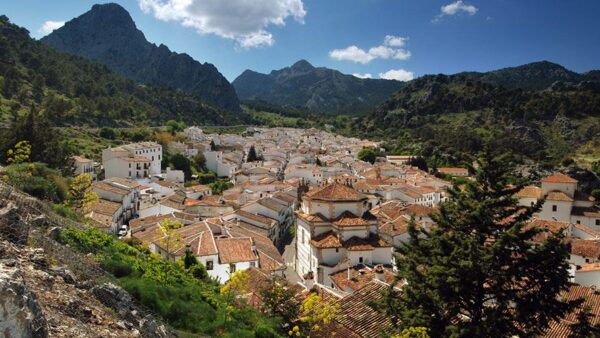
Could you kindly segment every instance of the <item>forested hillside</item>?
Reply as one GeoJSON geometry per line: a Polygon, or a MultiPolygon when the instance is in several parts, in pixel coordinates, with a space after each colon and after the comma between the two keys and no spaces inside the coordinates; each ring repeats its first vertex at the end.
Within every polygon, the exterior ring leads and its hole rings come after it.
{"type": "Polygon", "coordinates": [[[178,119],[190,124],[223,124],[239,122],[239,116],[219,110],[192,96],[171,90],[139,85],[112,72],[104,66],[75,56],[60,53],[30,37],[28,31],[11,23],[6,16],[1,16],[0,24],[0,125],[6,127],[8,123],[25,114],[33,105],[44,114],[54,125],[61,126],[112,126],[159,125],[170,119],[178,119]]]}
{"type": "Polygon", "coordinates": [[[429,157],[443,158],[442,163],[455,163],[488,146],[499,152],[510,152],[520,157],[550,163],[556,163],[574,158],[576,149],[597,155],[600,144],[600,83],[594,82],[567,83],[561,82],[555,83],[548,89],[540,91],[527,91],[519,89],[507,89],[501,86],[473,80],[464,74],[450,76],[442,75],[426,76],[412,81],[372,112],[354,122],[349,128],[358,131],[360,135],[384,139],[390,141],[398,152],[409,151],[418,152],[429,157]]]}

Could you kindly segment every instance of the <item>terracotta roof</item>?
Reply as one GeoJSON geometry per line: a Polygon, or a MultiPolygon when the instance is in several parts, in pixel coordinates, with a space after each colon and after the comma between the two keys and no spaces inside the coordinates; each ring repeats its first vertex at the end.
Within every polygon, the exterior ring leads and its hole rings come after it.
{"type": "Polygon", "coordinates": [[[145,162],[150,163],[151,161],[151,160],[145,157],[139,156],[125,156],[121,157],[117,157],[120,159],[129,162],[145,162]]]}
{"type": "Polygon", "coordinates": [[[591,228],[582,224],[573,224],[573,227],[591,236],[598,238],[600,238],[600,233],[594,229],[591,228]]]}
{"type": "Polygon", "coordinates": [[[593,240],[587,240],[575,239],[571,241],[571,253],[575,255],[597,259],[600,259],[600,246],[597,241],[593,240]]]}
{"type": "Polygon", "coordinates": [[[542,180],[543,183],[575,183],[579,182],[577,180],[570,177],[561,173],[555,173],[555,174],[548,176],[543,179],[542,180]]]}
{"type": "Polygon", "coordinates": [[[333,224],[339,227],[365,226],[369,226],[370,224],[371,223],[367,220],[361,217],[359,217],[355,215],[348,211],[346,211],[336,218],[332,220],[333,224]]]}
{"type": "Polygon", "coordinates": [[[369,305],[371,302],[380,300],[384,292],[388,287],[388,285],[379,281],[372,281],[356,291],[351,295],[343,298],[338,301],[340,308],[340,315],[336,321],[346,329],[352,332],[358,337],[380,337],[382,331],[391,327],[391,323],[388,318],[374,309],[369,305]]]}
{"type": "Polygon", "coordinates": [[[122,204],[102,199],[99,199],[98,201],[91,206],[90,211],[101,214],[110,216],[114,216],[115,212],[116,214],[122,206],[122,204]]]}
{"type": "Polygon", "coordinates": [[[333,183],[322,188],[313,190],[306,193],[306,197],[313,199],[329,201],[343,200],[344,201],[359,201],[363,200],[367,198],[366,196],[358,192],[352,188],[342,184],[333,183]]]}
{"type": "Polygon", "coordinates": [[[468,174],[468,169],[455,167],[440,167],[442,168],[438,168],[438,170],[440,173],[449,174],[468,174]]]}
{"type": "Polygon", "coordinates": [[[408,215],[411,216],[413,215],[419,217],[427,217],[434,212],[436,211],[434,210],[436,209],[425,206],[416,204],[409,204],[403,211],[403,213],[408,215]]]}
{"type": "Polygon", "coordinates": [[[383,234],[388,235],[392,237],[404,234],[408,232],[408,225],[409,221],[403,217],[400,217],[392,221],[388,221],[379,227],[379,232],[383,234]]]}
{"type": "MultiPolygon", "coordinates": [[[[362,288],[378,277],[372,268],[362,265],[353,266],[348,269],[344,269],[330,275],[330,277],[337,287],[341,290],[348,288],[355,290],[362,288]],[[350,279],[348,278],[348,274],[350,274],[350,279]]],[[[395,274],[389,270],[384,268],[384,281],[387,283],[393,283],[395,274]]]]}
{"type": "Polygon", "coordinates": [[[204,185],[195,185],[185,188],[186,193],[187,192],[201,192],[209,190],[211,190],[212,189],[208,186],[204,185]]]}
{"type": "Polygon", "coordinates": [[[563,192],[559,191],[551,191],[550,193],[549,191],[546,197],[546,200],[553,201],[567,201],[569,202],[574,200],[569,196],[563,192]]]}
{"type": "Polygon", "coordinates": [[[226,239],[216,239],[215,241],[219,252],[219,256],[220,262],[224,264],[241,262],[254,261],[258,259],[258,258],[252,249],[252,238],[228,238],[226,239]]]}
{"type": "Polygon", "coordinates": [[[138,240],[145,245],[149,245],[150,243],[155,241],[163,237],[164,235],[160,228],[161,227],[157,224],[141,230],[136,232],[131,235],[134,238],[138,240]]]}
{"type": "Polygon", "coordinates": [[[542,189],[536,186],[524,186],[516,195],[517,198],[531,198],[540,199],[542,196],[542,189]]]}
{"type": "Polygon", "coordinates": [[[276,221],[270,218],[260,215],[251,213],[240,209],[233,212],[232,214],[235,214],[245,218],[249,219],[271,226],[276,223],[276,221]]]}
{"type": "Polygon", "coordinates": [[[572,324],[577,323],[577,316],[581,310],[587,307],[591,315],[590,324],[597,325],[600,321],[600,294],[594,287],[590,287],[578,285],[572,285],[568,291],[562,293],[562,296],[568,301],[583,299],[583,304],[580,305],[579,308],[566,315],[563,320],[550,322],[549,329],[541,336],[547,338],[566,338],[571,337],[572,324]]]}
{"type": "Polygon", "coordinates": [[[130,191],[125,188],[116,187],[113,185],[109,184],[105,182],[94,182],[92,185],[92,189],[97,189],[106,191],[114,193],[119,195],[124,196],[130,193],[130,191]]]}
{"type": "Polygon", "coordinates": [[[314,237],[311,239],[310,243],[317,248],[323,249],[326,248],[341,248],[342,245],[337,235],[333,231],[329,231],[314,237]]]}
{"type": "Polygon", "coordinates": [[[381,239],[376,235],[372,235],[368,238],[362,238],[354,236],[347,240],[348,241],[343,242],[343,246],[349,251],[370,251],[376,248],[392,247],[391,244],[381,239]]]}

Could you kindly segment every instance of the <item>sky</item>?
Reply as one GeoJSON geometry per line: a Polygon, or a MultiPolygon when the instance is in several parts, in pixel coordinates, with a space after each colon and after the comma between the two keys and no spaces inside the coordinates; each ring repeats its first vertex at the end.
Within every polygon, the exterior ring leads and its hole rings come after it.
{"type": "MultiPolygon", "coordinates": [[[[189,54],[198,61],[213,63],[230,82],[247,69],[265,73],[288,66],[303,58],[314,65],[337,69],[344,73],[362,77],[383,78],[405,81],[426,74],[449,74],[465,71],[486,71],[543,60],[555,62],[577,72],[600,69],[600,1],[590,0],[380,0],[117,0],[131,15],[137,26],[151,43],[164,44],[174,51],[189,54]]],[[[8,16],[12,22],[28,29],[34,38],[39,39],[69,20],[89,10],[93,4],[107,1],[69,0],[1,0],[0,13],[8,16]]]]}

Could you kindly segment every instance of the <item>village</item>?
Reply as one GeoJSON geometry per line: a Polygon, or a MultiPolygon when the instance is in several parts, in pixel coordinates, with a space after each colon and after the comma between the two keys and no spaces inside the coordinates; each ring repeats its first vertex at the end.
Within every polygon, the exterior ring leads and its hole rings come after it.
{"type": "MultiPolygon", "coordinates": [[[[210,275],[224,285],[235,271],[246,271],[256,286],[275,276],[282,277],[298,292],[319,292],[340,301],[347,335],[371,336],[386,319],[365,304],[375,299],[394,281],[394,248],[409,239],[408,228],[411,221],[423,229],[435,226],[432,216],[440,203],[447,199],[446,188],[450,186],[453,177],[471,179],[466,168],[439,168],[437,176],[409,165],[410,155],[379,156],[373,164],[358,159],[357,153],[364,148],[378,149],[377,142],[344,137],[315,129],[267,128],[249,128],[242,135],[226,134],[206,134],[199,127],[188,127],[184,132],[187,142],[173,142],[167,145],[169,152],[192,157],[201,152],[206,160],[206,168],[229,181],[231,187],[216,195],[208,185],[186,183],[183,171],[169,169],[161,171],[161,159],[167,150],[157,143],[145,142],[124,145],[103,150],[101,164],[82,157],[75,157],[76,174],[88,173],[95,178],[91,189],[101,198],[91,206],[87,215],[95,227],[122,238],[138,241],[166,259],[179,260],[189,249],[210,275]],[[165,230],[165,220],[182,225],[171,231],[165,230]]],[[[520,205],[528,206],[545,197],[543,205],[531,222],[541,228],[564,233],[571,246],[571,281],[591,290],[600,287],[600,211],[593,197],[579,192],[576,180],[559,172],[542,179],[540,186],[527,186],[515,195],[520,205]]],[[[254,290],[254,297],[260,298],[260,290],[254,290]]]]}

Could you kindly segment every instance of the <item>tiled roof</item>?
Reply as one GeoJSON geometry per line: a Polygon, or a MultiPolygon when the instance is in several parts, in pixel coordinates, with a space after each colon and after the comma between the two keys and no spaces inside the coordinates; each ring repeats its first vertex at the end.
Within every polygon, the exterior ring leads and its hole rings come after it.
{"type": "Polygon", "coordinates": [[[434,210],[436,209],[425,206],[416,204],[409,204],[403,211],[403,213],[408,215],[411,216],[413,215],[419,217],[427,217],[432,213],[436,211],[434,210]]]}
{"type": "Polygon", "coordinates": [[[542,189],[536,186],[524,186],[516,195],[517,198],[531,198],[540,199],[542,196],[542,189]]]}
{"type": "Polygon", "coordinates": [[[368,238],[362,238],[354,236],[344,242],[343,243],[343,247],[350,251],[370,251],[375,248],[379,248],[392,247],[391,244],[383,240],[376,235],[372,235],[368,238]]]}
{"type": "Polygon", "coordinates": [[[332,220],[333,224],[339,227],[365,226],[369,226],[370,225],[369,221],[361,217],[359,217],[355,215],[348,211],[346,211],[336,218],[332,220]]]}
{"type": "Polygon", "coordinates": [[[224,264],[241,262],[254,261],[258,259],[258,258],[252,249],[252,238],[228,238],[226,239],[216,239],[216,243],[219,254],[220,262],[224,264]]]}
{"type": "Polygon", "coordinates": [[[92,188],[102,190],[124,196],[130,193],[130,191],[125,188],[122,188],[116,187],[110,184],[100,181],[102,182],[95,182],[92,184],[92,188]]]}
{"type": "Polygon", "coordinates": [[[549,329],[541,336],[545,338],[566,338],[571,337],[571,333],[572,325],[577,322],[577,316],[581,310],[581,309],[588,308],[591,315],[590,322],[591,325],[597,325],[600,321],[600,293],[595,289],[596,288],[578,285],[572,285],[567,292],[563,292],[562,296],[568,301],[583,299],[583,303],[575,310],[565,316],[563,320],[550,322],[549,329]]]}
{"type": "Polygon", "coordinates": [[[145,245],[148,245],[153,242],[163,237],[164,235],[159,225],[157,224],[141,230],[136,232],[131,235],[134,238],[138,240],[145,245]]]}
{"type": "Polygon", "coordinates": [[[262,223],[266,225],[271,226],[276,223],[276,221],[270,218],[260,215],[251,213],[240,209],[233,212],[232,214],[235,214],[245,218],[253,220],[257,222],[262,223]]]}
{"type": "Polygon", "coordinates": [[[388,285],[382,282],[374,280],[357,290],[351,295],[343,298],[338,301],[340,308],[340,315],[336,321],[346,329],[352,332],[358,337],[371,338],[380,337],[383,330],[387,329],[391,327],[391,323],[388,318],[374,309],[369,305],[371,302],[380,300],[388,285]]]}
{"type": "Polygon", "coordinates": [[[440,173],[449,174],[468,174],[468,169],[455,167],[440,167],[442,168],[438,168],[438,170],[440,173]]]}
{"type": "Polygon", "coordinates": [[[348,186],[341,184],[333,183],[322,188],[311,191],[306,194],[306,198],[329,201],[360,201],[366,199],[367,197],[348,186]]]}
{"type": "Polygon", "coordinates": [[[569,202],[574,200],[569,196],[563,192],[559,191],[552,191],[548,193],[546,197],[546,200],[553,201],[565,201],[569,202]]]}
{"type": "Polygon", "coordinates": [[[577,180],[570,177],[561,173],[555,173],[555,174],[548,176],[543,179],[542,180],[543,183],[575,183],[579,182],[577,180]]]}
{"type": "Polygon", "coordinates": [[[337,235],[333,231],[329,231],[314,237],[310,242],[314,246],[321,249],[328,248],[341,248],[342,244],[337,235]]]}
{"type": "MultiPolygon", "coordinates": [[[[371,268],[363,265],[358,265],[330,274],[330,277],[339,289],[344,290],[348,287],[353,290],[356,290],[365,286],[372,281],[377,278],[375,271],[371,268]],[[350,273],[350,279],[347,277],[350,273]]],[[[392,283],[395,277],[394,273],[387,269],[383,269],[384,273],[383,277],[386,283],[392,283]]]]}
{"type": "Polygon", "coordinates": [[[186,193],[187,192],[203,192],[209,190],[211,188],[205,185],[196,185],[185,188],[186,193]]]}
{"type": "Polygon", "coordinates": [[[597,241],[593,240],[587,240],[575,239],[571,241],[571,253],[575,255],[597,259],[600,259],[600,246],[597,241]]]}
{"type": "Polygon", "coordinates": [[[409,221],[403,217],[399,217],[393,221],[389,221],[383,224],[379,228],[379,232],[392,237],[404,234],[408,232],[408,225],[409,221]]]}
{"type": "Polygon", "coordinates": [[[99,199],[98,201],[91,206],[90,210],[96,213],[102,214],[105,215],[112,216],[119,211],[119,210],[122,206],[122,204],[102,199],[99,199]]]}

